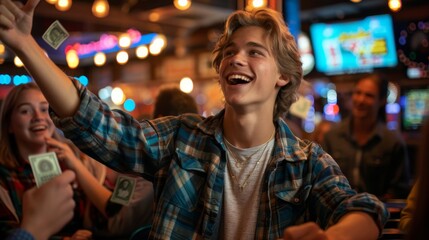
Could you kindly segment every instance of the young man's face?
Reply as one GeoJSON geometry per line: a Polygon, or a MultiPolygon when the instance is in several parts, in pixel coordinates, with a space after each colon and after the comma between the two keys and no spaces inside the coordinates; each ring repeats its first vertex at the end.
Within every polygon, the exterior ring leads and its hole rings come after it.
{"type": "Polygon", "coordinates": [[[220,81],[221,87],[225,97],[226,103],[234,108],[239,107],[241,111],[243,108],[251,110],[261,108],[268,109],[272,111],[279,88],[289,83],[280,74],[274,56],[270,48],[270,41],[267,33],[263,28],[254,26],[249,26],[240,28],[234,32],[229,43],[222,53],[223,57],[219,69],[220,81]]]}

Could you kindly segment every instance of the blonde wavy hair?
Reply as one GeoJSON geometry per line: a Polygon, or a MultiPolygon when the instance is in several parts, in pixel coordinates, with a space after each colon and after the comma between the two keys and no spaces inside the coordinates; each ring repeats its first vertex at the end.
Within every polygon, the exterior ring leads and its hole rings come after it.
{"type": "Polygon", "coordinates": [[[271,50],[274,55],[280,74],[288,79],[289,83],[281,88],[277,96],[273,114],[275,119],[287,113],[292,103],[297,100],[297,96],[296,92],[301,82],[303,76],[302,65],[296,42],[285,23],[281,14],[271,9],[257,9],[250,12],[239,10],[230,15],[226,22],[224,32],[220,37],[213,51],[213,66],[218,73],[223,57],[223,51],[226,45],[230,42],[232,34],[241,27],[252,26],[263,27],[271,40],[271,50]]]}

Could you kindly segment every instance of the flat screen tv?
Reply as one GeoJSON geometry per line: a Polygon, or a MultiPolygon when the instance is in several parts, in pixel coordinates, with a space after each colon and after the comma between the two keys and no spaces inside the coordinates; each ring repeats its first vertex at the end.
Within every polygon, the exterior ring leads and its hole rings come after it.
{"type": "Polygon", "coordinates": [[[421,88],[410,88],[402,89],[401,92],[400,102],[401,108],[401,127],[403,131],[418,131],[422,126],[426,118],[429,117],[429,87],[423,87],[421,88]]]}
{"type": "Polygon", "coordinates": [[[336,23],[318,23],[310,25],[310,33],[314,52],[316,60],[316,69],[320,72],[330,75],[350,73],[369,72],[375,68],[388,67],[393,67],[397,65],[397,58],[392,20],[389,14],[372,16],[356,21],[336,23]]]}

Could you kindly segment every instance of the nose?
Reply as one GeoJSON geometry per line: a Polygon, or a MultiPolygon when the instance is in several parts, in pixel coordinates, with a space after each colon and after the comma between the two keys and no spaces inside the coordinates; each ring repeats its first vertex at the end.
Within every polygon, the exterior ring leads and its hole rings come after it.
{"type": "Polygon", "coordinates": [[[32,122],[33,121],[39,121],[43,119],[44,113],[40,112],[42,111],[35,110],[33,114],[32,122]]]}
{"type": "Polygon", "coordinates": [[[245,55],[239,52],[237,53],[231,57],[230,62],[230,66],[244,66],[246,65],[246,61],[245,56],[242,55],[245,55]]]}
{"type": "Polygon", "coordinates": [[[354,93],[353,96],[352,100],[357,103],[360,103],[364,101],[365,97],[363,94],[358,93],[354,93]]]}

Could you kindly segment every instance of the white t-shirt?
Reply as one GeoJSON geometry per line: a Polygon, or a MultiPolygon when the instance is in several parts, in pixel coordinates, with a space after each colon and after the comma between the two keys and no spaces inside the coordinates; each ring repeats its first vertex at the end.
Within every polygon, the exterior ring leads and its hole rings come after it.
{"type": "Polygon", "coordinates": [[[235,147],[225,140],[227,147],[227,164],[225,174],[225,184],[222,222],[221,227],[221,239],[254,239],[255,235],[255,231],[261,193],[261,186],[265,170],[271,158],[271,154],[274,146],[274,138],[271,138],[269,141],[261,145],[246,149],[242,149],[235,147]],[[241,158],[238,163],[236,158],[241,158]],[[241,165],[240,161],[243,161],[241,165]]]}

